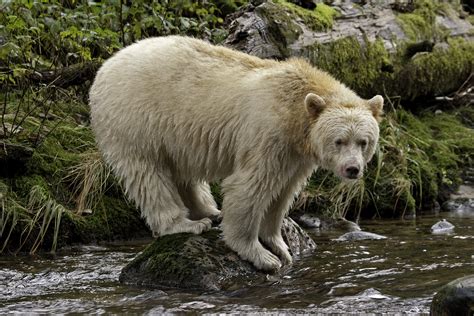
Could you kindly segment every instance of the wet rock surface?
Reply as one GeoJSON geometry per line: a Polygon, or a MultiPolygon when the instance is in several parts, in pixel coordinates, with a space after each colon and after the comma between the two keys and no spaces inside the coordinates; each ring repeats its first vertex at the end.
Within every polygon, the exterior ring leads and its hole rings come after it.
{"type": "Polygon", "coordinates": [[[352,231],[347,233],[346,233],[339,237],[339,238],[335,239],[335,241],[342,241],[340,242],[349,241],[372,240],[378,240],[387,239],[387,237],[373,233],[362,231],[352,231]]]}
{"type": "Polygon", "coordinates": [[[444,219],[434,224],[431,228],[431,232],[434,234],[448,234],[454,231],[455,226],[449,222],[445,219],[444,219]]]}
{"type": "Polygon", "coordinates": [[[470,275],[465,277],[457,279],[449,283],[440,290],[434,297],[431,305],[430,314],[434,316],[441,315],[474,315],[474,275],[470,275]]]}
{"type": "MultiPolygon", "coordinates": [[[[201,235],[185,234],[177,234],[160,237],[150,245],[122,270],[120,277],[120,282],[131,285],[135,285],[153,288],[175,288],[193,290],[225,290],[234,288],[236,284],[245,284],[246,281],[266,276],[261,272],[256,270],[250,263],[240,259],[238,255],[227,247],[221,237],[221,231],[216,228],[201,235]]],[[[282,234],[289,247],[294,259],[306,253],[310,252],[316,248],[314,241],[292,219],[285,219],[282,229],[282,234]]]]}

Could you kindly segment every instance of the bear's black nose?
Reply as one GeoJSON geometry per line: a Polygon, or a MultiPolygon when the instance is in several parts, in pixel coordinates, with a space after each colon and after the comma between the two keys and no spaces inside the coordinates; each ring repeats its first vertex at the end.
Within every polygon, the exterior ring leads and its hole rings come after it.
{"type": "Polygon", "coordinates": [[[359,173],[359,168],[352,166],[347,168],[346,169],[346,174],[348,178],[352,179],[356,179],[359,173]]]}

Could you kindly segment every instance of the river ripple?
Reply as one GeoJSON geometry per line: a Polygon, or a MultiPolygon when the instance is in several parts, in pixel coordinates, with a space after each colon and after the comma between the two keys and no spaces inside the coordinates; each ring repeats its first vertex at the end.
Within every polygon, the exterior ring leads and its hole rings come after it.
{"type": "Polygon", "coordinates": [[[246,288],[239,289],[226,293],[185,293],[181,291],[139,289],[120,285],[118,278],[121,268],[128,262],[144,247],[143,243],[134,245],[87,246],[63,251],[54,257],[46,255],[35,257],[24,256],[12,257],[0,257],[0,313],[18,312],[55,313],[130,313],[149,314],[192,311],[200,313],[246,312],[325,313],[406,313],[427,314],[434,293],[443,285],[456,278],[474,273],[474,217],[451,217],[447,213],[439,216],[425,216],[409,221],[367,221],[360,223],[363,230],[387,236],[386,240],[370,240],[355,242],[337,242],[333,240],[344,233],[336,230],[322,231],[314,230],[310,232],[319,246],[315,253],[295,262],[293,266],[282,270],[280,274],[256,280],[246,288]],[[432,235],[429,227],[441,218],[446,218],[457,227],[451,235],[432,235]]]}

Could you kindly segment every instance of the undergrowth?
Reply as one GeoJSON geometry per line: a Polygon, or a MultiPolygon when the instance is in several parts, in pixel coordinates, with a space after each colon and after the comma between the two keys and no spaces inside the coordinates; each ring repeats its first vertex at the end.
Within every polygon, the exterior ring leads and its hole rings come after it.
{"type": "Polygon", "coordinates": [[[103,162],[95,146],[94,138],[89,126],[87,94],[95,72],[102,62],[122,47],[146,37],[176,34],[183,34],[207,39],[215,43],[221,42],[228,35],[223,26],[225,17],[247,1],[239,0],[196,1],[100,1],[55,1],[13,1],[0,3],[0,208],[0,252],[26,251],[33,253],[44,247],[53,251],[62,244],[74,242],[90,242],[100,240],[124,239],[149,233],[135,208],[125,199],[118,183],[110,174],[110,170],[103,162]]]}

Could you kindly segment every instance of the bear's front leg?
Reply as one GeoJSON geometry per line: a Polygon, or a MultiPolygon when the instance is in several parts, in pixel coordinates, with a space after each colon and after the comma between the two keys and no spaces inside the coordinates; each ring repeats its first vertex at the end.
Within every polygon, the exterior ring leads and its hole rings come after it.
{"type": "Polygon", "coordinates": [[[302,168],[294,173],[295,174],[284,187],[278,197],[273,200],[262,221],[259,233],[260,240],[268,247],[272,250],[273,253],[278,255],[284,264],[292,264],[292,258],[287,245],[283,240],[281,227],[282,227],[283,220],[291,206],[291,205],[305,183],[312,170],[311,166],[306,168],[302,168]]]}
{"type": "Polygon", "coordinates": [[[235,173],[223,182],[224,201],[222,210],[223,214],[222,227],[225,241],[228,246],[239,254],[242,259],[252,262],[256,268],[263,270],[277,270],[282,266],[279,258],[263,247],[259,240],[259,231],[262,219],[266,211],[270,205],[274,194],[280,190],[281,183],[272,181],[273,178],[267,174],[262,174],[260,170],[248,170],[246,171],[240,171],[235,173]]]}

